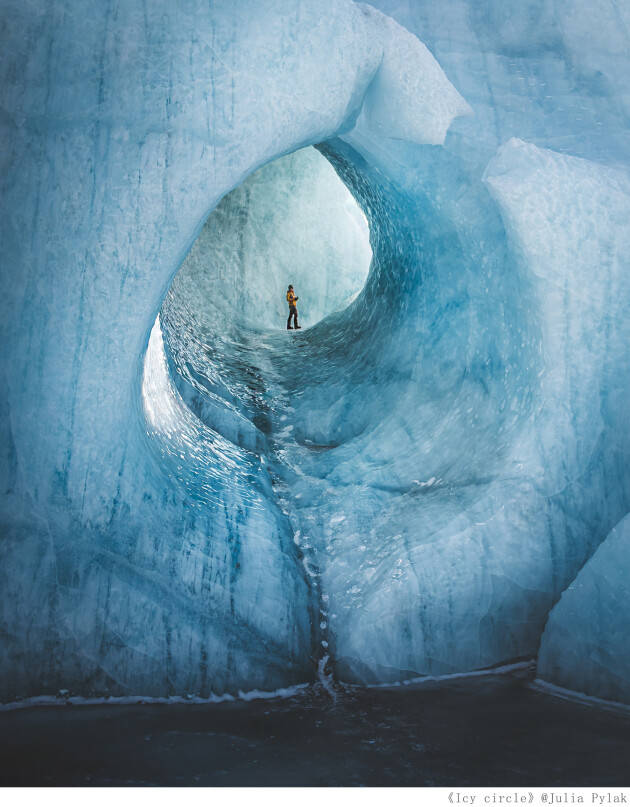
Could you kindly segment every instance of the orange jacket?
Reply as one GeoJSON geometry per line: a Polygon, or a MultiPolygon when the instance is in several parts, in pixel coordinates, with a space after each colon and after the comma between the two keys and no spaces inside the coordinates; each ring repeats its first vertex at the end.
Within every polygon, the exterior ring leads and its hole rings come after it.
{"type": "Polygon", "coordinates": [[[289,307],[293,307],[292,306],[297,308],[297,301],[298,297],[295,294],[293,290],[288,290],[286,296],[287,301],[289,305],[289,307]]]}

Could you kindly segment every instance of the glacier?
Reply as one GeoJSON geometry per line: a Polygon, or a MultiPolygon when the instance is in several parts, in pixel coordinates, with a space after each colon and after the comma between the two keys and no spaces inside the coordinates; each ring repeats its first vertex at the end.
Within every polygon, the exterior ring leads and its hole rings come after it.
{"type": "Polygon", "coordinates": [[[630,511],[630,168],[630,9],[624,2],[455,0],[440,2],[321,0],[122,2],[114,6],[57,0],[45,6],[3,0],[2,102],[2,307],[0,621],[0,701],[70,690],[77,696],[217,696],[251,690],[272,691],[316,679],[371,684],[476,670],[538,656],[538,677],[570,690],[630,703],[630,676],[623,638],[627,633],[627,515],[630,511]],[[283,293],[288,281],[298,289],[304,330],[287,335],[283,293]]]}
{"type": "Polygon", "coordinates": [[[627,638],[630,627],[627,607],[628,595],[627,556],[630,539],[630,517],[626,516],[610,533],[565,591],[551,612],[542,637],[537,667],[538,677],[570,691],[593,694],[600,699],[630,704],[627,681],[630,677],[630,655],[627,638]]]}

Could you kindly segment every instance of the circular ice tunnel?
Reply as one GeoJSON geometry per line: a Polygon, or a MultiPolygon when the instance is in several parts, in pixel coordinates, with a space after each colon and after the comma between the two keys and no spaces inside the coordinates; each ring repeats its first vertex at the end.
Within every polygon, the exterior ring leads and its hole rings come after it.
{"type": "MultiPolygon", "coordinates": [[[[595,12],[571,3],[536,21],[545,47],[516,48],[511,35],[531,24],[528,5],[510,7],[508,40],[468,3],[451,4],[447,36],[443,15],[389,2],[409,30],[370,6],[342,0],[207,3],[95,4],[89,22],[58,0],[44,26],[36,5],[16,3],[6,35],[6,216],[0,217],[5,255],[1,402],[3,453],[2,629],[6,648],[0,659],[3,700],[67,689],[87,694],[195,694],[273,688],[312,679],[324,649],[345,681],[391,681],[419,674],[464,671],[535,653],[548,610],[610,528],[630,510],[628,399],[628,177],[606,166],[627,164],[627,120],[620,100],[628,48],[612,5],[602,25],[595,12]],[[185,310],[165,293],[211,209],[259,166],[315,143],[334,166],[368,218],[373,258],[370,274],[356,300],[296,335],[220,327],[207,337],[185,310]],[[475,111],[473,119],[450,124],[469,109],[430,52],[410,31],[427,40],[475,111]]],[[[562,607],[548,643],[565,623],[562,607]]],[[[582,679],[567,670],[566,686],[582,679]]]]}
{"type": "MultiPolygon", "coordinates": [[[[467,142],[465,126],[441,149],[451,120],[469,110],[426,48],[393,21],[362,5],[355,20],[383,50],[365,54],[375,73],[348,102],[344,120],[321,135],[315,124],[291,145],[317,144],[354,196],[368,220],[373,256],[371,271],[358,297],[287,343],[284,332],[260,337],[247,328],[197,325],[176,280],[161,317],[171,375],[182,399],[209,430],[210,445],[222,437],[229,463],[213,462],[214,481],[203,486],[231,517],[255,510],[277,529],[282,574],[291,579],[295,596],[285,611],[308,617],[291,647],[301,649],[314,658],[331,656],[337,677],[368,683],[475,669],[535,654],[548,612],[564,588],[628,505],[623,473],[612,486],[605,483],[625,461],[624,414],[616,398],[599,392],[616,387],[616,368],[623,365],[622,330],[588,332],[607,316],[622,324],[623,293],[613,301],[591,286],[589,268],[601,259],[605,289],[617,288],[623,276],[618,255],[627,254],[617,230],[603,226],[606,207],[625,210],[624,179],[514,140],[507,143],[487,167],[473,155],[486,134],[467,142]],[[583,238],[597,231],[598,242],[583,238]]],[[[246,613],[258,612],[254,570],[261,561],[260,532],[244,523],[234,528],[241,552],[250,554],[237,599],[246,613]]],[[[259,160],[263,163],[290,149],[274,147],[259,160]]],[[[259,621],[262,629],[276,623],[272,618],[259,621]]]]}
{"type": "MultiPolygon", "coordinates": [[[[461,642],[461,631],[469,631],[464,615],[444,623],[449,588],[441,585],[442,557],[432,552],[418,569],[413,556],[428,549],[454,521],[469,526],[479,516],[470,512],[501,483],[502,465],[519,430],[530,415],[538,347],[537,329],[521,315],[531,291],[521,268],[511,260],[496,207],[481,183],[464,180],[455,161],[429,150],[415,154],[428,178],[416,194],[409,194],[391,169],[388,176],[347,143],[337,138],[318,146],[368,218],[373,254],[370,276],[349,305],[345,289],[339,297],[322,295],[332,313],[299,335],[284,332],[284,307],[275,311],[276,296],[283,303],[284,279],[267,281],[278,288],[273,298],[257,303],[269,329],[238,317],[240,286],[254,286],[260,249],[264,268],[272,262],[274,238],[242,237],[250,222],[243,211],[255,211],[256,174],[228,197],[210,217],[166,296],[157,328],[161,326],[174,392],[207,429],[205,452],[197,431],[186,441],[196,448],[196,458],[181,455],[183,427],[164,443],[179,464],[178,475],[204,504],[235,497],[244,507],[282,513],[283,530],[300,561],[310,594],[313,654],[321,644],[332,653],[338,676],[352,680],[397,680],[401,675],[440,672],[492,662],[497,655],[519,655],[513,644],[534,639],[507,634],[496,650],[483,644],[497,641],[494,633],[469,647],[461,642]],[[447,630],[450,660],[436,663],[429,648],[447,630]],[[423,625],[412,617],[430,585],[433,599],[423,625]],[[223,464],[215,449],[219,438],[226,441],[223,464]]],[[[254,226],[286,222],[286,189],[267,189],[254,226]]],[[[348,280],[365,270],[365,246],[350,239],[329,264],[349,263],[348,280]]],[[[469,561],[450,573],[457,578],[467,612],[478,581],[469,581],[469,561]]],[[[308,258],[323,263],[336,244],[323,244],[316,229],[308,258]]],[[[259,172],[286,181],[286,171],[271,165],[259,172]]],[[[255,538],[244,528],[239,539],[253,551],[255,538]]],[[[305,153],[300,151],[284,161],[293,171],[305,153]]],[[[476,551],[466,538],[460,552],[476,551]]],[[[356,216],[344,225],[354,235],[356,216]]]]}
{"type": "MultiPolygon", "coordinates": [[[[234,324],[232,308],[219,297],[214,320],[186,262],[165,301],[161,317],[171,375],[182,399],[208,428],[246,454],[236,469],[253,464],[259,470],[260,508],[280,509],[287,542],[300,563],[309,594],[312,655],[331,659],[336,675],[344,680],[371,682],[472,669],[534,655],[549,608],[598,540],[584,525],[573,529],[572,544],[563,555],[548,553],[549,542],[564,541],[563,526],[544,527],[558,503],[557,475],[574,440],[574,426],[539,401],[563,397],[566,370],[558,364],[558,350],[546,356],[542,348],[556,339],[555,310],[542,304],[540,277],[529,269],[536,264],[518,246],[509,207],[500,212],[510,158],[518,168],[524,155],[506,150],[483,182],[465,175],[457,158],[422,146],[406,153],[406,170],[338,137],[318,145],[367,216],[373,253],[370,275],[355,299],[298,335],[234,324]],[[409,192],[409,164],[414,165],[414,192],[409,192]]],[[[226,468],[221,487],[239,491],[234,469],[226,468]]],[[[243,262],[237,250],[226,252],[237,275],[243,262]]],[[[246,482],[238,495],[245,504],[251,493],[246,482]]],[[[612,495],[611,513],[624,506],[612,495]]],[[[570,485],[561,495],[573,499],[570,485]]],[[[240,540],[251,543],[246,529],[240,540]]]]}
{"type": "Polygon", "coordinates": [[[348,305],[364,285],[372,258],[367,221],[354,199],[326,159],[313,148],[306,148],[265,165],[225,196],[209,217],[177,275],[169,294],[187,307],[181,315],[194,319],[198,326],[225,338],[236,338],[243,328],[258,330],[285,329],[288,312],[285,294],[291,282],[299,296],[298,308],[302,327],[308,327],[332,312],[348,305]]]}

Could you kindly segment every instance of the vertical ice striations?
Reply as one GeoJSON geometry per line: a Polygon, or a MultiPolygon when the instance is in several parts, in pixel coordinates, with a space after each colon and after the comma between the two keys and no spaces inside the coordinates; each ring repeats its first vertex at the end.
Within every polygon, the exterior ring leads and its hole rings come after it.
{"type": "MultiPolygon", "coordinates": [[[[182,413],[181,402],[145,403],[149,424],[140,403],[142,359],[163,295],[209,210],[252,170],[278,156],[352,128],[384,54],[382,41],[359,8],[350,2],[158,3],[148,8],[132,0],[115,7],[52,3],[45,12],[7,1],[2,63],[3,204],[2,327],[2,611],[3,651],[0,662],[3,698],[53,691],[63,686],[86,692],[209,692],[251,687],[268,688],[309,677],[310,659],[309,595],[284,515],[278,510],[257,458],[228,446],[182,413]]],[[[154,330],[146,363],[145,391],[164,396],[176,393],[159,381],[159,332],[154,330]]]]}
{"type": "MultiPolygon", "coordinates": [[[[225,449],[226,467],[210,468],[209,459],[192,487],[180,475],[194,448],[182,445],[182,457],[147,433],[140,401],[141,357],[165,291],[209,209],[253,168],[284,152],[333,134],[355,114],[380,59],[380,48],[366,37],[359,13],[350,2],[298,8],[293,2],[152,4],[150,9],[132,0],[115,7],[53,2],[44,15],[34,6],[6,2],[2,73],[4,152],[2,238],[2,398],[4,459],[2,469],[2,698],[49,692],[64,686],[86,691],[164,693],[274,687],[309,677],[310,635],[308,597],[284,517],[263,488],[244,497],[228,471],[238,459],[241,478],[253,460],[225,449]],[[324,59],[314,59],[345,35],[344,42],[324,59]]],[[[254,468],[254,486],[263,474],[254,468]]]]}
{"type": "MultiPolygon", "coordinates": [[[[567,686],[626,700],[630,685],[623,655],[607,661],[621,625],[607,605],[622,601],[617,580],[602,586],[622,548],[623,526],[594,552],[630,509],[628,218],[630,214],[627,10],[616,1],[597,11],[574,0],[559,3],[375,2],[371,6],[336,0],[119,3],[114,7],[52,2],[44,12],[7,0],[2,61],[2,170],[1,373],[0,695],[4,699],[67,687],[83,693],[200,693],[277,687],[313,677],[327,655],[339,678],[362,682],[474,669],[536,652],[549,613],[574,577],[595,590],[593,611],[574,615],[581,588],[569,589],[553,610],[543,638],[540,673],[567,686]],[[277,234],[285,221],[293,238],[306,222],[280,214],[287,201],[280,186],[252,202],[253,177],[226,196],[258,168],[297,184],[318,182],[313,153],[286,173],[272,160],[314,144],[353,194],[369,223],[372,263],[362,292],[342,311],[317,279],[309,293],[327,298],[322,320],[298,334],[265,332],[278,312],[260,298],[266,321],[234,319],[231,255],[250,284],[261,266],[240,261],[261,242],[228,242],[208,285],[183,272],[166,294],[187,253],[189,269],[204,250],[192,244],[212,210],[254,214],[277,234]]],[[[325,254],[311,232],[302,244],[313,266],[329,260],[350,288],[357,250],[325,254]]],[[[265,267],[274,286],[285,287],[286,257],[265,267]]]]}
{"type": "MultiPolygon", "coordinates": [[[[534,489],[545,494],[542,502],[532,493],[528,515],[511,512],[506,533],[523,536],[516,543],[540,573],[546,565],[549,574],[525,578],[512,566],[508,591],[532,585],[531,600],[545,602],[544,588],[558,591],[628,508],[628,412],[622,401],[628,394],[629,368],[624,347],[628,337],[627,241],[628,167],[630,160],[627,78],[630,74],[630,43],[627,5],[615,2],[592,6],[573,0],[557,4],[462,3],[456,0],[439,5],[377,1],[373,4],[425,40],[447,74],[474,109],[474,116],[457,119],[449,131],[446,148],[471,178],[480,175],[497,148],[514,136],[593,162],[574,160],[512,140],[486,170],[487,185],[497,200],[510,237],[511,269],[516,265],[532,278],[535,304],[527,303],[527,319],[541,328],[540,388],[535,406],[539,412],[515,448],[534,458],[534,489]],[[548,535],[547,548],[539,555],[528,536],[548,535]]],[[[546,662],[541,669],[550,681],[561,667],[560,683],[610,697],[610,674],[585,661],[583,675],[579,652],[561,665],[546,662]]],[[[406,163],[398,176],[405,187],[429,185],[434,157],[424,161],[423,170],[414,174],[403,150],[391,145],[396,164],[406,163]]],[[[602,653],[612,646],[620,622],[614,618],[598,622],[602,653]]],[[[558,640],[558,651],[552,649],[560,631],[546,630],[544,658],[556,660],[569,641],[558,640]]],[[[566,638],[571,631],[569,611],[558,606],[554,625],[563,625],[566,638]]],[[[627,700],[630,682],[620,674],[617,679],[617,695],[627,700]]],[[[499,577],[493,576],[493,590],[498,590],[499,577]]],[[[623,669],[623,656],[620,652],[618,671],[623,669]]],[[[571,589],[570,603],[579,595],[571,589]]]]}

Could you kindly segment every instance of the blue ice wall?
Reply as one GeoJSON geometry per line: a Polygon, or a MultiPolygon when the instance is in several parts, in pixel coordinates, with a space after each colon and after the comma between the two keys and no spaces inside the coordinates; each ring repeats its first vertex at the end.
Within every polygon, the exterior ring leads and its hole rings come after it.
{"type": "Polygon", "coordinates": [[[542,638],[538,663],[538,674],[542,679],[571,690],[593,694],[608,700],[630,703],[628,684],[630,677],[630,650],[627,639],[630,628],[629,612],[627,607],[629,592],[627,565],[630,540],[630,519],[627,515],[612,531],[563,594],[551,613],[542,638]]]}
{"type": "Polygon", "coordinates": [[[364,285],[372,258],[367,221],[352,195],[338,177],[329,162],[310,146],[274,161],[255,172],[224,198],[208,219],[176,276],[170,291],[184,303],[180,313],[183,327],[195,320],[195,332],[210,331],[235,339],[243,329],[275,329],[287,319],[286,291],[289,282],[300,291],[298,304],[301,326],[308,327],[329,313],[346,307],[364,285]]]}
{"type": "MultiPolygon", "coordinates": [[[[537,653],[548,613],[615,524],[630,510],[628,395],[629,115],[628,10],[617,2],[596,10],[577,2],[510,4],[384,2],[370,6],[348,2],[126,3],[112,9],[52,3],[44,9],[7,2],[2,69],[3,142],[2,393],[1,691],[3,700],[68,687],[82,693],[161,694],[271,688],[313,678],[318,667],[346,681],[369,682],[470,670],[537,653]],[[373,260],[365,286],[352,304],[297,335],[251,325],[236,330],[230,309],[210,334],[182,315],[203,303],[177,283],[156,320],[171,281],[213,207],[256,168],[307,145],[316,145],[357,200],[369,223],[373,260]]],[[[561,673],[561,685],[610,694],[603,676],[581,674],[579,651],[561,673]]],[[[620,626],[611,615],[599,631],[607,647],[620,626]]],[[[560,632],[546,630],[546,659],[560,632]]],[[[619,698],[630,683],[620,674],[619,698]]]]}

